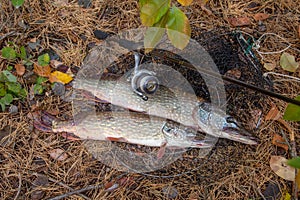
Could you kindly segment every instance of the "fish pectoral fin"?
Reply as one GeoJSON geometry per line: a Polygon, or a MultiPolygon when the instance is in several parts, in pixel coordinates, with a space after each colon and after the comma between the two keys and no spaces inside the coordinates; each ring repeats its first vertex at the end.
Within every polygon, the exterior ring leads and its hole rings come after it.
{"type": "Polygon", "coordinates": [[[128,140],[122,137],[108,137],[110,136],[106,137],[106,140],[110,141],[121,142],[128,142],[128,140]]]}
{"type": "Polygon", "coordinates": [[[157,159],[160,159],[164,156],[167,144],[167,142],[163,142],[161,146],[160,147],[160,148],[157,153],[157,159]]]}

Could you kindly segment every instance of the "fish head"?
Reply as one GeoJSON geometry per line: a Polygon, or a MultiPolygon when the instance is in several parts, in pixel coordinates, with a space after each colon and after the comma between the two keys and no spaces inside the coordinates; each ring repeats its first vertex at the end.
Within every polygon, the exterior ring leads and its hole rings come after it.
{"type": "Polygon", "coordinates": [[[257,139],[249,132],[239,124],[237,120],[233,116],[227,115],[224,111],[217,107],[213,107],[213,106],[207,103],[202,103],[194,110],[193,117],[198,124],[201,129],[207,133],[210,133],[218,137],[225,138],[243,143],[248,144],[253,144],[251,145],[257,144],[257,139]]]}
{"type": "Polygon", "coordinates": [[[162,130],[162,131],[167,142],[168,146],[172,146],[184,148],[194,147],[195,148],[207,148],[211,147],[211,144],[210,144],[205,141],[195,139],[197,131],[195,130],[190,129],[186,128],[182,128],[177,126],[175,126],[170,123],[164,123],[162,130]]]}

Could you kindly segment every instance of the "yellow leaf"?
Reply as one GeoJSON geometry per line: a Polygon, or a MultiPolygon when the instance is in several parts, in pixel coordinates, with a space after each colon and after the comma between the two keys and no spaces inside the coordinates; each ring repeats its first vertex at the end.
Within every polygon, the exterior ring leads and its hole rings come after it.
{"type": "Polygon", "coordinates": [[[193,1],[194,0],[177,0],[182,6],[186,6],[190,5],[193,1]]]}
{"type": "Polygon", "coordinates": [[[291,200],[291,196],[287,191],[284,197],[284,200],[291,200]]]}
{"type": "Polygon", "coordinates": [[[53,72],[52,72],[49,78],[49,80],[51,83],[56,82],[60,82],[66,84],[73,80],[73,78],[69,75],[65,73],[59,71],[55,71],[53,72]]]}

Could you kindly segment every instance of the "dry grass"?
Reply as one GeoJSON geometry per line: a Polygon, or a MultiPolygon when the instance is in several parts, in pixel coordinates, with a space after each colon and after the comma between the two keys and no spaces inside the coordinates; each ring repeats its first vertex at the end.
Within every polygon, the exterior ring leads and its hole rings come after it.
{"type": "MultiPolygon", "coordinates": [[[[285,129],[280,123],[270,121],[264,122],[258,135],[262,142],[256,147],[251,147],[237,143],[222,141],[209,160],[196,164],[200,167],[193,172],[178,177],[168,178],[161,178],[139,174],[124,174],[108,167],[93,158],[80,142],[69,141],[56,134],[39,132],[33,128],[32,121],[26,116],[30,111],[30,105],[19,104],[20,112],[14,115],[0,113],[0,130],[8,126],[9,135],[4,138],[0,144],[0,193],[1,199],[32,199],[38,197],[46,199],[84,188],[90,185],[95,185],[94,189],[82,192],[83,197],[78,195],[69,196],[68,199],[82,199],[86,198],[95,199],[164,199],[168,197],[161,191],[167,186],[175,187],[178,192],[176,199],[262,199],[261,194],[270,182],[278,184],[282,193],[287,191],[291,193],[291,184],[278,177],[270,170],[269,163],[271,154],[289,156],[271,144],[273,134],[285,129]],[[119,177],[131,177],[133,184],[124,186],[112,192],[106,192],[103,185],[119,177]],[[49,157],[49,150],[60,148],[67,152],[68,158],[63,161],[58,161],[49,157]],[[36,178],[40,175],[46,175],[48,183],[35,186],[36,178]]],[[[106,0],[94,1],[91,8],[85,9],[78,6],[76,1],[70,1],[65,5],[58,5],[54,2],[64,2],[59,0],[53,1],[25,0],[25,5],[17,10],[12,7],[9,0],[5,0],[0,2],[0,36],[13,31],[12,35],[0,40],[1,49],[9,41],[19,44],[27,44],[33,37],[41,40],[42,49],[51,48],[59,54],[65,64],[69,66],[80,66],[87,53],[87,45],[92,42],[100,43],[93,35],[94,30],[99,29],[113,34],[126,29],[136,28],[140,26],[136,1],[106,0]],[[30,26],[25,30],[17,24],[23,21],[30,26]]],[[[192,27],[209,30],[219,26],[231,27],[225,19],[232,16],[246,16],[251,17],[254,13],[263,12],[269,13],[271,17],[265,23],[268,32],[273,32],[285,38],[293,47],[288,51],[300,59],[299,54],[300,44],[297,30],[300,20],[300,5],[295,1],[288,0],[274,1],[259,1],[260,5],[257,9],[251,10],[246,8],[252,1],[211,0],[208,4],[215,16],[208,16],[200,7],[198,1],[191,6],[185,9],[190,19],[192,27]]],[[[46,97],[36,103],[41,110],[57,109],[71,116],[71,109],[70,104],[64,103],[57,97],[46,97]]],[[[275,90],[291,97],[299,95],[300,88],[299,83],[285,80],[281,77],[275,76],[275,90]]],[[[271,106],[271,102],[275,103],[283,113],[286,104],[276,99],[270,99],[263,105],[266,112],[271,106]]],[[[178,173],[176,166],[185,165],[179,162],[168,168],[170,175],[178,173]]],[[[252,31],[257,28],[257,23],[252,19],[252,24],[243,30],[252,31]]],[[[300,128],[299,123],[292,124],[295,133],[299,133],[300,128]]],[[[274,72],[288,74],[277,67],[274,72]]],[[[297,147],[300,144],[300,137],[296,134],[297,147]]],[[[300,77],[300,70],[296,71],[293,76],[300,77]]],[[[273,58],[265,58],[279,60],[280,53],[273,58]]],[[[277,43],[271,43],[272,47],[276,48],[277,43]]],[[[2,69],[4,65],[4,61],[0,59],[2,69]]],[[[152,173],[159,176],[159,173],[152,173]]]]}

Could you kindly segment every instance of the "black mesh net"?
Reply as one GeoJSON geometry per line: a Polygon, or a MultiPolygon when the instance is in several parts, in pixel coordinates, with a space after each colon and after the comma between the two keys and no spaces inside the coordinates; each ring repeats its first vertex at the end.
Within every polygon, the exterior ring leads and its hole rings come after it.
{"type": "MultiPolygon", "coordinates": [[[[245,43],[246,35],[241,39],[241,32],[230,32],[225,29],[217,29],[212,31],[193,30],[192,38],[202,45],[212,58],[222,75],[229,76],[244,82],[255,85],[262,88],[271,89],[272,87],[271,82],[262,76],[262,65],[245,43]]],[[[225,82],[227,109],[228,113],[232,115],[241,122],[243,126],[254,131],[258,122],[258,118],[250,114],[252,110],[263,110],[264,96],[261,94],[232,83],[225,82]]],[[[160,170],[148,174],[146,175],[157,177],[172,177],[190,173],[193,171],[202,171],[208,175],[214,171],[210,165],[211,155],[220,153],[224,156],[214,156],[214,162],[222,162],[221,159],[228,158],[225,147],[234,142],[227,140],[220,140],[214,150],[204,158],[198,157],[198,149],[192,149],[184,153],[183,156],[174,163],[160,170]],[[218,147],[220,151],[215,151],[218,147]]],[[[148,54],[144,54],[143,50],[139,51],[143,55],[142,63],[158,63],[170,66],[180,73],[186,78],[193,88],[198,97],[210,102],[210,95],[206,84],[200,73],[196,69],[181,64],[181,61],[187,62],[179,56],[171,52],[158,49],[154,49],[152,53],[148,54]]],[[[123,75],[134,66],[134,61],[133,52],[129,52],[119,57],[108,67],[104,71],[104,79],[115,79],[123,75]]],[[[136,153],[152,151],[152,147],[140,147],[136,148],[136,145],[121,143],[115,143],[122,149],[136,153]]],[[[92,142],[89,146],[93,146],[92,151],[100,154],[104,155],[103,151],[105,151],[104,144],[92,142]],[[102,149],[98,153],[97,150],[102,149]]],[[[105,103],[96,104],[97,111],[109,111],[113,108],[105,103]]],[[[200,56],[198,52],[188,52],[192,56],[200,56]]],[[[129,45],[133,46],[137,44],[130,40],[129,45]]],[[[108,148],[112,145],[106,144],[108,148]]],[[[128,163],[131,163],[129,158],[128,163]]],[[[128,166],[124,165],[125,169],[128,166]]]]}

